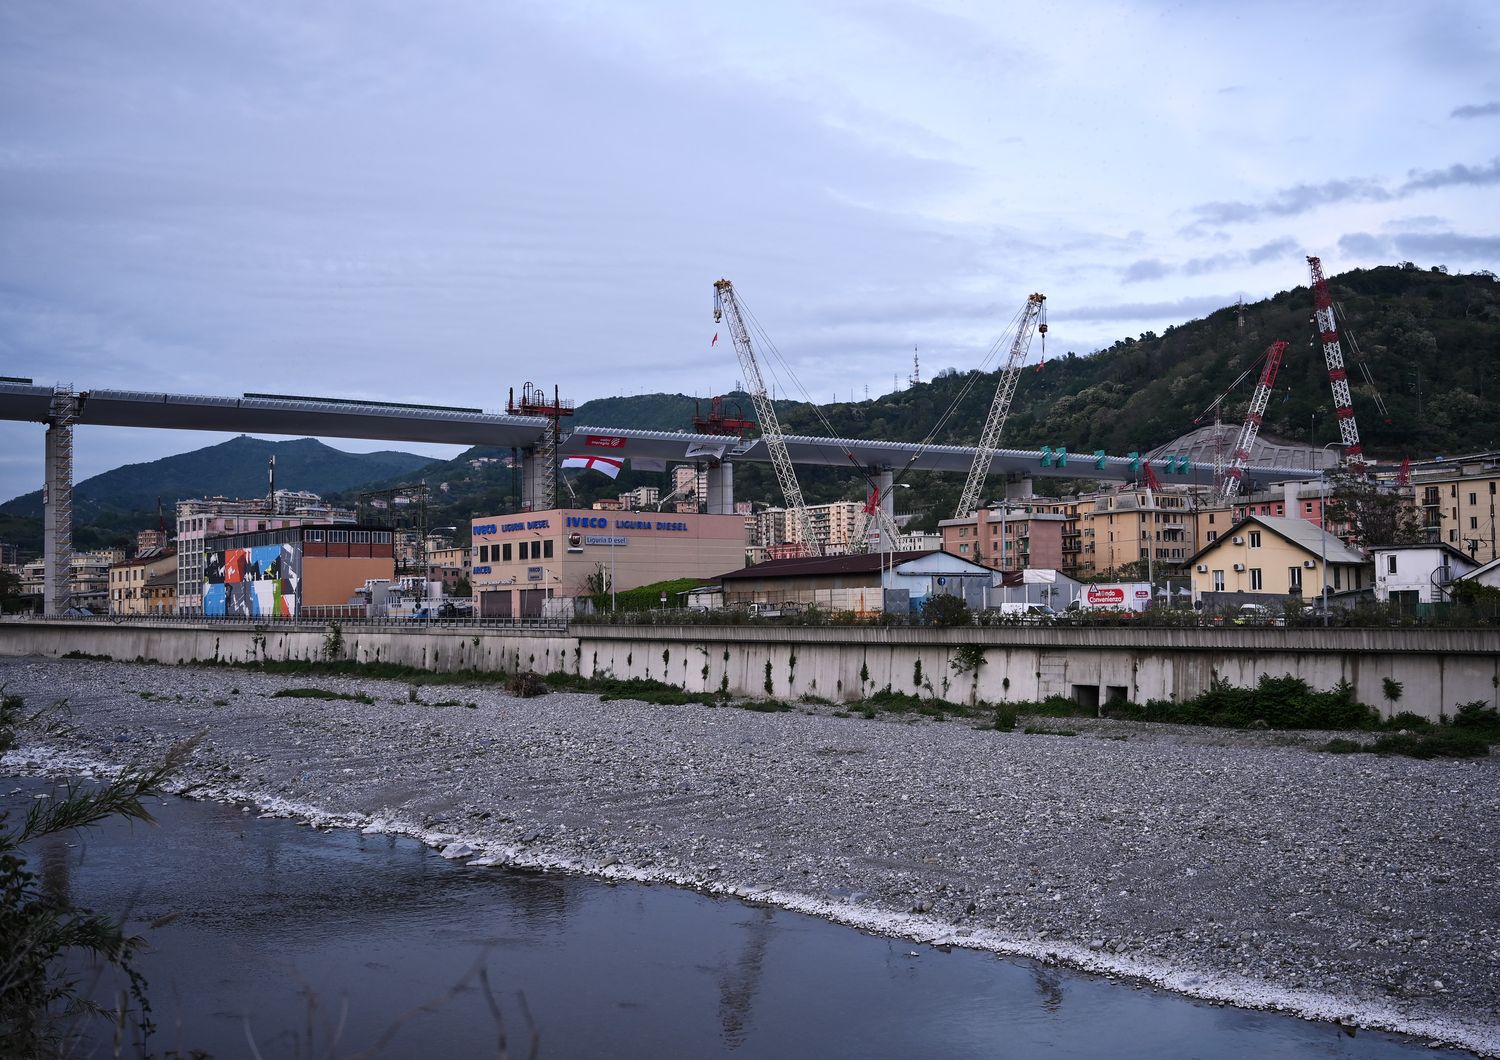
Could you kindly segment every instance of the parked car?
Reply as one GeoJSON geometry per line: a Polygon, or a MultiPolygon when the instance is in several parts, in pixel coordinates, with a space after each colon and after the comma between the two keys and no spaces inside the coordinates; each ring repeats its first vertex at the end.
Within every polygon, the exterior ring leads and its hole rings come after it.
{"type": "Polygon", "coordinates": [[[1251,602],[1241,605],[1234,615],[1233,624],[1245,626],[1285,626],[1285,615],[1274,612],[1268,605],[1251,602]]]}
{"type": "Polygon", "coordinates": [[[1043,623],[1056,621],[1058,614],[1052,607],[1042,604],[1017,602],[1015,603],[1002,603],[998,609],[1003,618],[1009,621],[1018,621],[1028,623],[1043,623]]]}

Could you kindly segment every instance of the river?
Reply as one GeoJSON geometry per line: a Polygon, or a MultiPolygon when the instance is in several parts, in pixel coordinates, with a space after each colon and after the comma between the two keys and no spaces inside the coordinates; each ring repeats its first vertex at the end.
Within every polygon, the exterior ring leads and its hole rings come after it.
{"type": "MultiPolygon", "coordinates": [[[[807,916],[669,887],[608,884],[580,877],[524,873],[445,860],[412,839],[309,828],[286,820],[261,818],[247,807],[169,798],[150,802],[158,827],[112,821],[83,833],[48,839],[32,854],[46,884],[97,910],[123,915],[152,945],[143,959],[158,1026],[155,1051],[199,1049],[223,1057],[260,1056],[343,1055],[377,1047],[380,1057],[495,1056],[502,1025],[513,1057],[528,1055],[534,1029],[540,1057],[1376,1057],[1432,1054],[1419,1043],[1279,1015],[1201,1003],[1127,983],[979,953],[874,937],[807,916]]],[[[47,785],[28,778],[4,782],[6,806],[23,805],[47,785]]]]}

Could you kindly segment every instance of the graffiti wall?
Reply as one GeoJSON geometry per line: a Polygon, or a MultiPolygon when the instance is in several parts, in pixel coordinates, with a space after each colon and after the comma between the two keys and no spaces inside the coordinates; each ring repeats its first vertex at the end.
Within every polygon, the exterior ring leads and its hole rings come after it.
{"type": "Polygon", "coordinates": [[[292,543],[232,549],[210,550],[205,555],[203,604],[204,614],[246,618],[263,616],[296,617],[299,610],[302,582],[300,548],[292,543]]]}

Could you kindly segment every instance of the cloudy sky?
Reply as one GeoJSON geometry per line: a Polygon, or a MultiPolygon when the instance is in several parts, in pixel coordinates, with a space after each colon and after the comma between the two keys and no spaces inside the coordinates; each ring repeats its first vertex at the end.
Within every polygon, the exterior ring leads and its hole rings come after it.
{"type": "MultiPolygon", "coordinates": [[[[663,390],[708,396],[740,378],[728,343],[712,348],[711,281],[727,275],[813,399],[877,396],[907,377],[917,347],[924,371],[976,367],[1032,289],[1049,295],[1048,353],[1083,352],[1305,282],[1304,254],[1320,254],[1329,273],[1406,259],[1468,272],[1500,263],[1500,37],[1493,2],[1015,3],[974,0],[761,3],[407,0],[0,0],[0,372],[48,383],[229,395],[261,390],[502,408],[508,387],[530,380],[578,399],[663,390]]],[[[223,437],[83,428],[78,435],[78,476],[215,442],[223,437]]],[[[0,423],[0,499],[41,485],[41,427],[0,423]]]]}

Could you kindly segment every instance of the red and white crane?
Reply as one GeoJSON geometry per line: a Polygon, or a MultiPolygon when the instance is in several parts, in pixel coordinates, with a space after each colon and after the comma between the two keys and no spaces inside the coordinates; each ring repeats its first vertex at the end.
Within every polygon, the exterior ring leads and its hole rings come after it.
{"type": "Polygon", "coordinates": [[[1310,255],[1307,259],[1311,274],[1311,285],[1315,308],[1315,316],[1327,366],[1341,437],[1342,461],[1357,473],[1365,466],[1341,344],[1338,337],[1334,306],[1318,257],[1310,255]]]}
{"type": "Polygon", "coordinates": [[[1223,505],[1232,504],[1237,494],[1259,430],[1287,342],[1278,340],[1268,348],[1265,355],[1265,363],[1245,417],[1228,466],[1219,485],[1216,500],[1223,505]]]}

